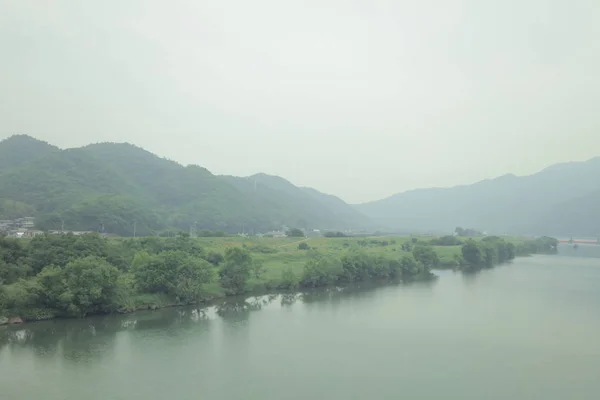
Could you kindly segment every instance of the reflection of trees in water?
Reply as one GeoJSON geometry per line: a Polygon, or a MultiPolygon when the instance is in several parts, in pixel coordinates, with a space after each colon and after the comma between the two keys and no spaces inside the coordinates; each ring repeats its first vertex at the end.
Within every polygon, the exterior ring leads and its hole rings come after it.
{"type": "Polygon", "coordinates": [[[61,354],[64,359],[75,361],[88,361],[101,356],[114,348],[117,333],[126,330],[142,331],[147,330],[163,330],[173,326],[184,327],[207,319],[205,309],[191,308],[182,309],[168,309],[152,312],[143,312],[125,315],[116,315],[78,319],[58,319],[27,324],[20,326],[11,326],[0,329],[0,347],[9,346],[15,349],[30,349],[38,356],[43,357],[50,357],[61,354]]]}
{"type": "Polygon", "coordinates": [[[251,311],[257,311],[270,304],[280,296],[273,294],[269,295],[246,298],[247,299],[237,298],[223,301],[215,305],[217,315],[226,320],[230,320],[239,321],[247,319],[251,311]]]}
{"type": "Polygon", "coordinates": [[[52,357],[60,352],[65,359],[75,361],[87,361],[99,356],[114,347],[115,334],[120,330],[119,320],[113,317],[104,318],[94,318],[78,320],[55,320],[35,323],[17,327],[10,327],[4,333],[3,345],[9,345],[16,349],[25,348],[32,350],[38,357],[52,357]]]}
{"type": "MultiPolygon", "coordinates": [[[[290,306],[299,301],[306,305],[313,306],[334,307],[344,302],[366,299],[375,296],[376,290],[392,286],[388,283],[384,285],[380,284],[363,283],[342,288],[332,288],[311,290],[300,293],[290,293],[251,297],[245,299],[238,297],[225,299],[208,308],[190,307],[174,308],[152,311],[145,311],[131,314],[63,320],[59,319],[16,326],[0,327],[0,348],[10,346],[16,349],[25,348],[32,350],[39,357],[51,357],[61,353],[65,359],[77,362],[91,360],[100,357],[114,348],[117,332],[129,330],[137,332],[147,330],[168,331],[176,335],[182,331],[196,327],[206,329],[208,321],[212,318],[207,314],[214,311],[223,320],[233,322],[247,322],[251,311],[258,311],[277,300],[283,306],[290,306]]],[[[405,283],[399,285],[409,287],[432,287],[436,280],[423,282],[405,283]]],[[[465,280],[474,280],[478,273],[462,273],[465,280]]]]}
{"type": "Polygon", "coordinates": [[[280,300],[281,306],[290,306],[292,305],[302,297],[301,293],[286,293],[280,295],[280,300]]]}

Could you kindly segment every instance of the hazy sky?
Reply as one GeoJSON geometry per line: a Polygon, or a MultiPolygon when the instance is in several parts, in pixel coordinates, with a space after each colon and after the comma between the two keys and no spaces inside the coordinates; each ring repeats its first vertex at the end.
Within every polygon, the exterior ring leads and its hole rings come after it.
{"type": "Polygon", "coordinates": [[[529,174],[556,162],[587,159],[600,154],[600,2],[596,0],[425,0],[421,1],[347,0],[170,0],[104,0],[100,1],[2,0],[0,8],[0,139],[16,133],[28,134],[66,148],[101,141],[127,141],[179,162],[199,164],[218,174],[248,175],[258,172],[280,175],[299,185],[311,186],[353,202],[372,200],[415,187],[446,186],[471,182],[508,173],[529,174]]]}

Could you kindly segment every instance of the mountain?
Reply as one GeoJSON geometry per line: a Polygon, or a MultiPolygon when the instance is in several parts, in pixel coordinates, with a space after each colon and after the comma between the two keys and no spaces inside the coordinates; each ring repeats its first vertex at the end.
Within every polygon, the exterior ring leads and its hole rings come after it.
{"type": "Polygon", "coordinates": [[[260,174],[247,178],[216,176],[204,168],[194,165],[184,166],[127,143],[98,143],[79,148],[63,150],[26,136],[18,136],[0,142],[0,154],[11,154],[3,159],[0,170],[0,212],[5,209],[5,215],[29,212],[34,213],[39,228],[48,229],[99,230],[126,235],[132,235],[135,226],[136,234],[142,235],[170,229],[206,229],[233,232],[262,232],[287,226],[321,229],[363,228],[369,224],[368,219],[353,208],[337,198],[323,194],[313,189],[298,188],[284,179],[260,174]]]}
{"type": "Polygon", "coordinates": [[[27,135],[15,135],[0,142],[0,171],[7,168],[22,165],[34,160],[41,158],[59,150],[58,148],[42,141],[37,140],[27,135]]]}
{"type": "Polygon", "coordinates": [[[315,227],[318,220],[320,228],[333,229],[365,228],[371,225],[370,221],[358,211],[335,196],[324,194],[314,189],[297,187],[290,182],[280,177],[264,174],[256,174],[247,178],[231,177],[225,177],[230,183],[243,193],[245,197],[255,199],[258,203],[268,204],[272,213],[292,216],[293,226],[302,228],[315,227]]]}
{"type": "Polygon", "coordinates": [[[596,235],[600,230],[597,208],[600,190],[600,157],[583,162],[566,163],[554,165],[538,173],[528,176],[507,175],[473,184],[446,188],[420,189],[397,194],[385,199],[356,206],[357,209],[380,224],[390,226],[397,230],[451,232],[458,226],[473,228],[498,233],[520,233],[566,235],[596,235]]]}

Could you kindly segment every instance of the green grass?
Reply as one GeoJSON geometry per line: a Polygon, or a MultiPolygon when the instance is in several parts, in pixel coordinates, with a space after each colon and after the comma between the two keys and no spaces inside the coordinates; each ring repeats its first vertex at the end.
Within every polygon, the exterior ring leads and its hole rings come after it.
{"type": "MultiPolygon", "coordinates": [[[[321,253],[339,257],[353,249],[359,249],[368,253],[380,255],[390,258],[398,259],[412,253],[403,251],[401,247],[406,241],[411,241],[412,237],[334,238],[317,237],[313,238],[264,238],[224,237],[222,238],[197,238],[208,253],[211,251],[224,252],[227,247],[243,247],[249,250],[252,254],[253,259],[261,263],[264,268],[264,274],[262,280],[266,281],[280,279],[283,271],[289,268],[298,276],[302,274],[305,264],[309,258],[309,250],[298,250],[298,244],[304,240],[311,248],[321,253]],[[361,246],[358,242],[371,240],[388,241],[389,245],[385,246],[370,243],[366,246],[361,246]]],[[[461,246],[434,246],[435,250],[438,254],[442,265],[450,265],[454,263],[454,257],[461,254],[461,246]]],[[[426,237],[418,237],[419,242],[427,242],[432,238],[426,237]]]]}

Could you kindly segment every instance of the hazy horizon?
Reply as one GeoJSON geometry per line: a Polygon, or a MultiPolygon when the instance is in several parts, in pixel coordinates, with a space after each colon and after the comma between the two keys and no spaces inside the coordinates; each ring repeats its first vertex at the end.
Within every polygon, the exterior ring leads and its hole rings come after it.
{"type": "Polygon", "coordinates": [[[591,0],[570,2],[533,0],[522,2],[511,0],[500,4],[466,1],[417,3],[385,1],[367,2],[332,0],[289,4],[276,1],[128,1],[82,2],[61,0],[51,3],[8,0],[0,17],[0,48],[4,55],[0,77],[0,140],[16,134],[26,134],[64,148],[99,142],[128,142],[183,164],[198,164],[219,175],[246,176],[261,172],[282,177],[299,186],[309,186],[352,203],[368,202],[413,189],[467,184],[508,174],[529,175],[556,163],[583,161],[598,156],[600,121],[594,106],[600,103],[600,49],[590,45],[600,34],[600,5],[591,0]]]}

